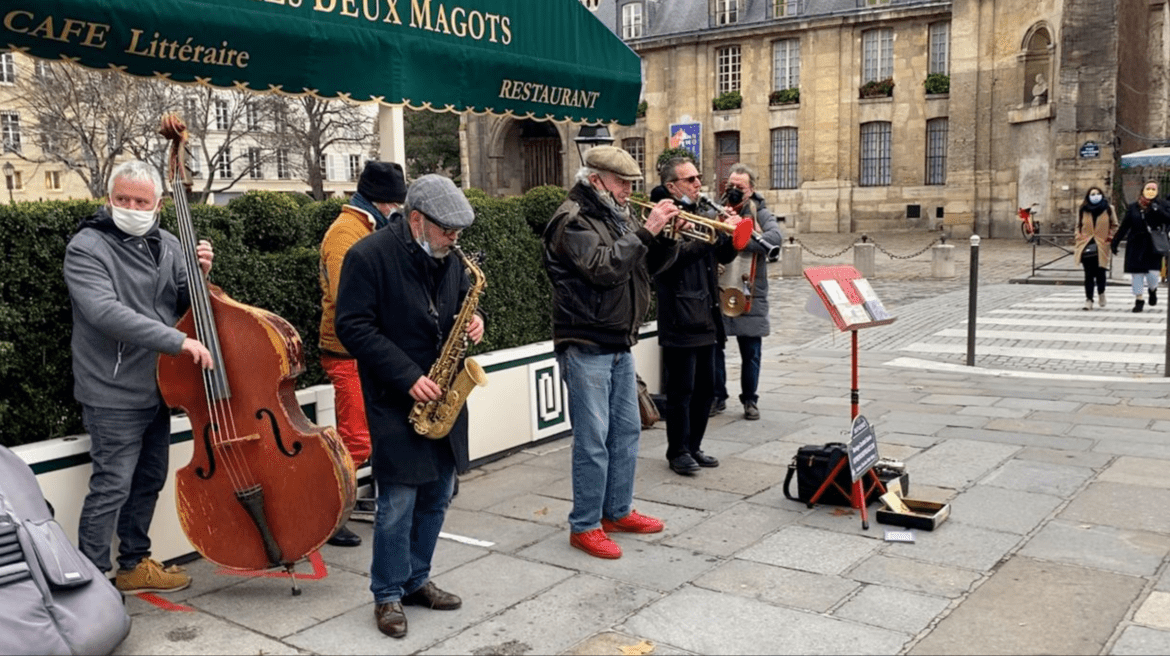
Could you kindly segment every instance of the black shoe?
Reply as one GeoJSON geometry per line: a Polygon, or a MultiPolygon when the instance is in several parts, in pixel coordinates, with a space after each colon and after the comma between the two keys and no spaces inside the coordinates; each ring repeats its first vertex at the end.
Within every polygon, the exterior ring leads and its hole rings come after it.
{"type": "Polygon", "coordinates": [[[427,607],[436,610],[455,610],[461,607],[462,601],[457,595],[440,590],[433,582],[429,581],[419,589],[403,597],[401,601],[405,605],[415,605],[427,607]]]}
{"type": "Polygon", "coordinates": [[[333,536],[328,539],[327,543],[334,546],[345,547],[354,547],[362,545],[362,538],[358,535],[350,530],[343,524],[334,534],[333,536]]]}
{"type": "Polygon", "coordinates": [[[695,462],[701,467],[718,467],[719,463],[718,459],[712,456],[705,454],[702,450],[691,453],[695,462]]]}
{"type": "Polygon", "coordinates": [[[669,461],[669,468],[676,473],[683,475],[692,474],[697,472],[701,469],[699,464],[689,453],[675,457],[669,461]]]}
{"type": "Polygon", "coordinates": [[[744,404],[744,417],[748,420],[757,420],[761,417],[755,402],[751,401],[746,401],[744,404]]]}
{"type": "Polygon", "coordinates": [[[726,408],[726,399],[718,399],[713,402],[708,416],[714,416],[723,412],[726,408]]]}
{"type": "Polygon", "coordinates": [[[1145,302],[1144,299],[1139,298],[1135,300],[1135,305],[1132,310],[1133,313],[1141,313],[1143,310],[1145,302]]]}
{"type": "Polygon", "coordinates": [[[1151,287],[1148,294],[1149,298],[1149,304],[1151,307],[1157,305],[1157,299],[1156,288],[1151,287]]]}
{"type": "Polygon", "coordinates": [[[404,638],[407,633],[407,621],[401,603],[396,601],[383,604],[375,604],[375,616],[378,629],[386,635],[395,638],[404,638]]]}

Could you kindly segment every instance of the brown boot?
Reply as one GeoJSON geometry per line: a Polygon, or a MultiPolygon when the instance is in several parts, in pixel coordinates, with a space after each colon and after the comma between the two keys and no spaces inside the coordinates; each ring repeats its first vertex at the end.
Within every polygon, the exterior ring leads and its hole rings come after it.
{"type": "Polygon", "coordinates": [[[375,605],[375,616],[378,629],[386,635],[395,638],[404,638],[407,633],[407,622],[401,602],[396,601],[375,605]]]}

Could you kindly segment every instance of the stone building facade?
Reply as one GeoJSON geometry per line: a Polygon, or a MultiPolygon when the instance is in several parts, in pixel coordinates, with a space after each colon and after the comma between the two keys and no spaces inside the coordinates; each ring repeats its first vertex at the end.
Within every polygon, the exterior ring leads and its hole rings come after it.
{"type": "MultiPolygon", "coordinates": [[[[1117,157],[1167,139],[1168,8],[1166,0],[1037,0],[1029,3],[999,0],[581,0],[643,59],[645,115],[632,126],[609,125],[617,144],[631,150],[643,162],[649,183],[657,183],[654,160],[666,146],[693,143],[708,193],[719,195],[730,164],[742,160],[758,170],[757,188],[795,232],[841,232],[898,229],[928,230],[948,226],[953,234],[1004,237],[1019,233],[1018,207],[1036,207],[1044,226],[1069,225],[1088,185],[1114,186],[1117,157]],[[735,106],[733,90],[741,97],[738,108],[715,109],[716,98],[735,106]]],[[[465,123],[465,184],[506,196],[542,183],[569,185],[580,161],[574,142],[579,126],[491,117],[468,117],[465,123]]]]}

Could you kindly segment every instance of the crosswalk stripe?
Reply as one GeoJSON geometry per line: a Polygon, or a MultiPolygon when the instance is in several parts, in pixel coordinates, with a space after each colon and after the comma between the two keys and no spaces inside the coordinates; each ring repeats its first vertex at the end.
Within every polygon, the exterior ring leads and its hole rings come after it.
{"type": "MultiPolygon", "coordinates": [[[[998,317],[978,317],[976,321],[977,326],[988,324],[1013,326],[1058,327],[1101,329],[1154,330],[1165,331],[1165,324],[1136,321],[1119,321],[1107,320],[1089,321],[1045,319],[1033,319],[998,317]]],[[[961,322],[967,324],[966,319],[961,322]]]]}
{"type": "MultiPolygon", "coordinates": [[[[1081,342],[1089,344],[1091,349],[1092,344],[1136,344],[1159,345],[1166,343],[1166,338],[1161,335],[1148,335],[1088,333],[1056,333],[1016,331],[977,330],[976,339],[1001,339],[1070,342],[1081,342]]],[[[964,329],[946,329],[933,334],[939,337],[965,337],[968,332],[964,329]]]]}
{"type": "MultiPolygon", "coordinates": [[[[977,345],[975,352],[981,356],[1003,356],[1021,358],[1086,362],[1138,364],[1161,364],[1165,357],[1163,353],[1140,353],[1109,351],[1095,351],[1083,349],[1069,350],[990,346],[985,345],[981,346],[977,345]]],[[[967,352],[966,344],[944,344],[916,342],[899,350],[923,353],[961,354],[967,352]]]]}

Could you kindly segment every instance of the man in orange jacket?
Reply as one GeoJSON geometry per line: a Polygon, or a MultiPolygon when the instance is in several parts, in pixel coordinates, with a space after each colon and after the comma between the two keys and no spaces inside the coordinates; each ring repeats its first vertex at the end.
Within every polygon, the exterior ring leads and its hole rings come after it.
{"type": "MultiPolygon", "coordinates": [[[[335,327],[336,300],[343,259],[348,251],[357,241],[394,221],[401,220],[400,208],[407,191],[402,166],[392,162],[368,161],[360,176],[357,191],[346,204],[325,235],[320,248],[320,281],[322,292],[322,317],[319,330],[322,366],[334,386],[337,428],[355,464],[359,466],[369,458],[371,451],[370,436],[356,362],[337,338],[335,327]]],[[[343,524],[328,542],[336,546],[359,546],[362,539],[343,524]]]]}

